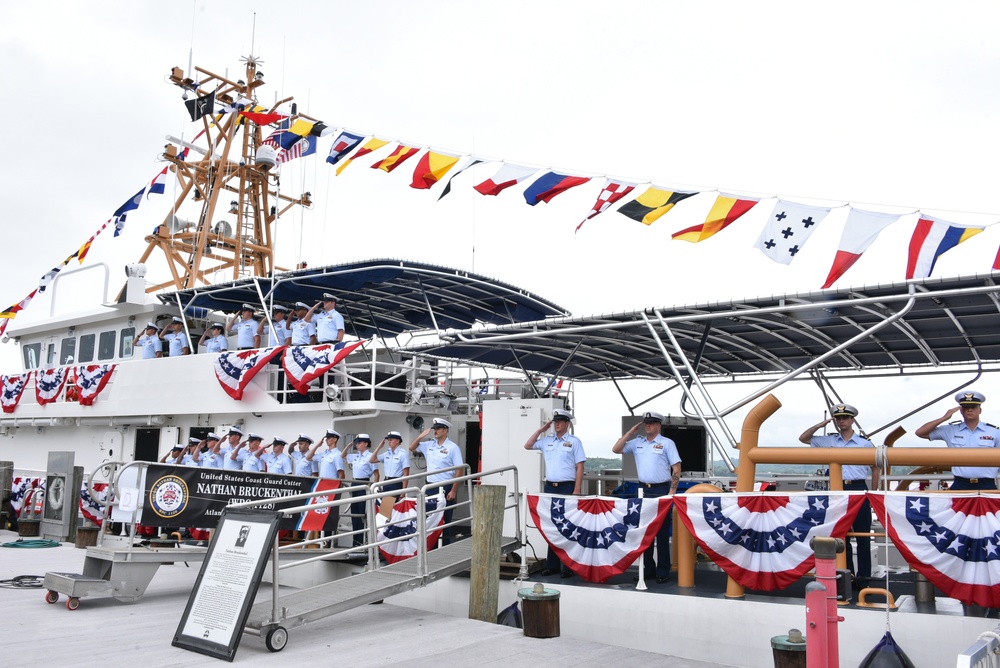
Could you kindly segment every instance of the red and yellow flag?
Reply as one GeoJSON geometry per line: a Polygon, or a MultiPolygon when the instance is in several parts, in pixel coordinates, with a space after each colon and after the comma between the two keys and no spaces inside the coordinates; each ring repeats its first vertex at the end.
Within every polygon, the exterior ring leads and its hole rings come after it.
{"type": "Polygon", "coordinates": [[[391,154],[371,165],[371,169],[380,169],[386,172],[391,172],[397,167],[409,158],[416,154],[420,149],[416,147],[409,147],[400,143],[391,154]]]}
{"type": "Polygon", "coordinates": [[[704,223],[677,232],[672,235],[672,239],[697,243],[710,237],[724,229],[757,204],[758,200],[754,199],[742,199],[719,194],[704,223]]]}
{"type": "Polygon", "coordinates": [[[352,156],[343,160],[335,173],[339,176],[345,168],[355,159],[383,147],[389,143],[388,141],[382,140],[375,138],[371,138],[352,156]]]}
{"type": "Polygon", "coordinates": [[[458,156],[434,152],[429,150],[419,161],[414,171],[411,187],[417,189],[429,189],[439,181],[459,160],[458,156]]]}

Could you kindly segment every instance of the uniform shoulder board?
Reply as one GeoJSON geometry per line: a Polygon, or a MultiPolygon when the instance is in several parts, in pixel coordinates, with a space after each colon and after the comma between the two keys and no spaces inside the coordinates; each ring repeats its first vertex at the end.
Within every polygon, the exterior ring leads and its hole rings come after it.
{"type": "Polygon", "coordinates": [[[950,425],[956,425],[963,424],[964,421],[960,420],[956,420],[948,423],[950,425]]]}
{"type": "Polygon", "coordinates": [[[997,426],[990,423],[985,423],[986,425],[995,429],[1000,429],[1000,427],[997,427],[997,426]]]}

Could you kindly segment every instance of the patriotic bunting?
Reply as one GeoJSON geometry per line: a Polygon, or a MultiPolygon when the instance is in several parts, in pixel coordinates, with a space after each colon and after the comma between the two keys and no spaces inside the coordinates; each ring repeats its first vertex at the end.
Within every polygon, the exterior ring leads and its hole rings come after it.
{"type": "Polygon", "coordinates": [[[241,400],[246,387],[257,373],[275,357],[283,352],[285,346],[274,347],[233,352],[220,353],[215,361],[215,374],[223,390],[235,400],[241,400]]]}
{"type": "Polygon", "coordinates": [[[380,169],[388,173],[392,171],[408,159],[417,153],[420,149],[416,147],[412,147],[400,144],[391,152],[390,155],[378,161],[371,165],[371,169],[380,169]]]}
{"type": "Polygon", "coordinates": [[[677,203],[699,193],[695,192],[677,192],[660,189],[651,186],[641,195],[634,200],[627,203],[618,209],[619,213],[644,224],[650,225],[672,209],[677,203]]]}
{"type": "Polygon", "coordinates": [[[94,482],[92,495],[86,482],[84,482],[80,491],[80,498],[79,503],[81,512],[85,518],[100,527],[103,523],[104,511],[107,501],[107,495],[108,483],[100,483],[94,482]]]}
{"type": "Polygon", "coordinates": [[[14,477],[12,481],[11,496],[11,503],[17,516],[20,517],[25,503],[30,502],[33,495],[36,490],[44,490],[45,486],[45,479],[40,477],[14,477]]]}
{"type": "Polygon", "coordinates": [[[326,373],[334,366],[347,357],[354,349],[363,344],[363,339],[348,345],[345,341],[334,344],[323,344],[315,346],[294,346],[287,349],[282,361],[289,382],[301,395],[306,395],[311,381],[326,373]]]}
{"type": "Polygon", "coordinates": [[[652,543],[670,508],[670,498],[625,499],[528,494],[528,508],[535,525],[564,564],[587,581],[599,583],[624,572],[652,543]]]}
{"type": "Polygon", "coordinates": [[[775,495],[755,493],[716,495],[678,495],[673,498],[681,520],[707,555],[739,584],[752,590],[767,591],[788,587],[814,566],[814,553],[808,542],[815,536],[842,537],[849,531],[855,516],[865,500],[865,494],[835,493],[775,495]]]}
{"type": "MultiPolygon", "coordinates": [[[[336,531],[336,525],[339,515],[337,507],[327,507],[305,511],[300,516],[296,529],[300,531],[320,531],[325,530],[336,531]]],[[[340,480],[336,479],[318,478],[312,488],[311,492],[333,491],[340,487],[340,480]]],[[[319,495],[310,498],[309,505],[315,505],[324,503],[334,500],[336,493],[325,495],[319,495]]]]}
{"type": "Polygon", "coordinates": [[[720,194],[717,198],[703,224],[687,228],[671,235],[672,239],[697,243],[709,238],[727,227],[752,208],[758,203],[758,199],[748,198],[741,198],[720,194]]]}
{"type": "Polygon", "coordinates": [[[587,217],[577,225],[576,230],[578,232],[585,222],[593,218],[603,212],[613,204],[624,198],[633,191],[636,184],[623,181],[614,180],[609,178],[605,182],[604,186],[596,201],[587,217]]]}
{"type": "Polygon", "coordinates": [[[87,406],[91,406],[108,384],[116,366],[115,364],[92,364],[79,366],[75,368],[76,378],[76,384],[79,391],[79,404],[87,406]]]}
{"type": "MultiPolygon", "coordinates": [[[[417,534],[417,500],[403,498],[394,504],[391,516],[388,520],[382,513],[376,513],[377,537],[378,541],[397,538],[407,538],[379,546],[379,551],[388,563],[396,563],[413,557],[418,553],[417,534]]],[[[430,551],[437,542],[442,532],[438,527],[442,524],[446,502],[443,493],[425,499],[426,527],[426,549],[430,551]]]]}
{"type": "Polygon", "coordinates": [[[529,167],[507,163],[503,163],[499,171],[491,178],[475,186],[474,189],[484,195],[497,195],[504,190],[525,180],[538,171],[536,167],[529,167]]]}
{"type": "Polygon", "coordinates": [[[822,288],[825,289],[833,285],[862,255],[884,229],[899,219],[899,215],[872,212],[858,209],[851,209],[844,227],[835,258],[827,278],[822,288]]]}
{"type": "Polygon", "coordinates": [[[991,496],[894,493],[890,494],[868,493],[872,506],[893,542],[909,565],[922,574],[948,596],[966,603],[989,607],[1000,607],[1000,498],[991,496]]]}
{"type": "Polygon", "coordinates": [[[31,372],[26,372],[21,374],[7,375],[0,376],[0,404],[4,413],[13,413],[17,406],[24,392],[28,381],[32,374],[31,372]]]}
{"type": "Polygon", "coordinates": [[[35,378],[36,400],[39,405],[43,405],[54,402],[58,397],[65,384],[69,374],[69,369],[66,367],[57,367],[59,368],[40,370],[35,371],[35,378]]]}
{"type": "Polygon", "coordinates": [[[814,230],[829,212],[830,208],[809,206],[785,201],[779,199],[776,203],[771,215],[754,246],[775,262],[788,265],[802,249],[814,230]]]}
{"type": "Polygon", "coordinates": [[[923,215],[918,221],[910,240],[906,273],[906,279],[930,277],[937,259],[947,251],[983,231],[982,226],[961,225],[923,215]]]}
{"type": "Polygon", "coordinates": [[[540,201],[548,203],[556,196],[572,188],[590,181],[590,177],[580,177],[561,174],[549,171],[533,182],[524,192],[524,197],[527,204],[534,206],[540,201]]]}
{"type": "Polygon", "coordinates": [[[414,171],[410,187],[417,189],[429,189],[439,181],[459,160],[459,156],[432,151],[428,150],[421,158],[414,171]]]}

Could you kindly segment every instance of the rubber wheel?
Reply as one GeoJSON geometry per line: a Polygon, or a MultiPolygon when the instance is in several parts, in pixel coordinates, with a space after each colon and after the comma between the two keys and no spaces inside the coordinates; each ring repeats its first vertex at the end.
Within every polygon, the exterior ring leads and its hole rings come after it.
{"type": "Polygon", "coordinates": [[[59,593],[54,591],[48,590],[45,596],[45,601],[49,604],[55,604],[59,599],[59,593]]]}
{"type": "Polygon", "coordinates": [[[265,639],[265,643],[268,650],[272,652],[276,652],[280,651],[286,646],[288,638],[288,634],[285,628],[278,626],[267,632],[265,639]]]}
{"type": "Polygon", "coordinates": [[[79,608],[81,603],[79,598],[75,597],[71,597],[67,600],[66,605],[67,609],[73,611],[79,608]]]}

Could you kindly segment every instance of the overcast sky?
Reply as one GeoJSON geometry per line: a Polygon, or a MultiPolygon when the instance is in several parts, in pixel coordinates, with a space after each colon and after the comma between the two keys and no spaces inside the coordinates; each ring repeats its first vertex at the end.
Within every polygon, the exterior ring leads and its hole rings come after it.
{"type": "MultiPolygon", "coordinates": [[[[669,240],[672,233],[703,221],[716,193],[692,197],[648,228],[610,210],[573,232],[593,204],[606,175],[681,189],[726,191],[837,207],[848,202],[867,209],[906,213],[918,210],[956,222],[984,225],[1000,221],[998,99],[1000,6],[993,2],[770,2],[403,2],[349,1],[284,4],[269,2],[75,2],[21,3],[1,0],[0,53],[6,66],[5,102],[11,119],[0,169],[5,265],[0,301],[14,304],[36,286],[40,276],[78,248],[120,205],[163,167],[157,160],[167,134],[191,138],[195,133],[177,89],[164,81],[171,67],[194,63],[238,79],[249,51],[263,59],[262,105],[292,95],[301,109],[329,124],[440,149],[599,177],[543,205],[525,206],[519,187],[485,198],[470,187],[495,173],[495,164],[459,176],[448,198],[408,187],[415,159],[389,175],[367,168],[373,159],[359,160],[337,178],[320,155],[284,167],[282,189],[313,192],[314,209],[283,219],[277,232],[278,264],[330,264],[377,257],[400,257],[474,270],[536,292],[579,315],[815,290],[825,281],[847,210],[836,207],[790,266],[775,264],[752,247],[774,202],[766,199],[731,228],[698,245],[669,240]]],[[[169,209],[171,182],[166,197],[151,199],[130,216],[123,237],[99,236],[86,264],[108,262],[115,283],[169,209]]],[[[915,215],[891,226],[838,285],[902,281],[915,215]]],[[[590,438],[594,455],[610,449],[622,411],[613,393],[578,399],[578,432],[590,438]]],[[[934,276],[988,273],[1000,241],[1000,226],[994,226],[939,259],[934,276]]],[[[823,406],[811,388],[787,414],[784,441],[821,416],[823,406]]],[[[0,346],[4,371],[18,368],[13,343],[0,346]]],[[[873,423],[905,411],[868,404],[873,423]]],[[[39,299],[21,318],[48,313],[49,303],[39,299]]],[[[943,413],[944,403],[922,419],[943,413]]]]}

